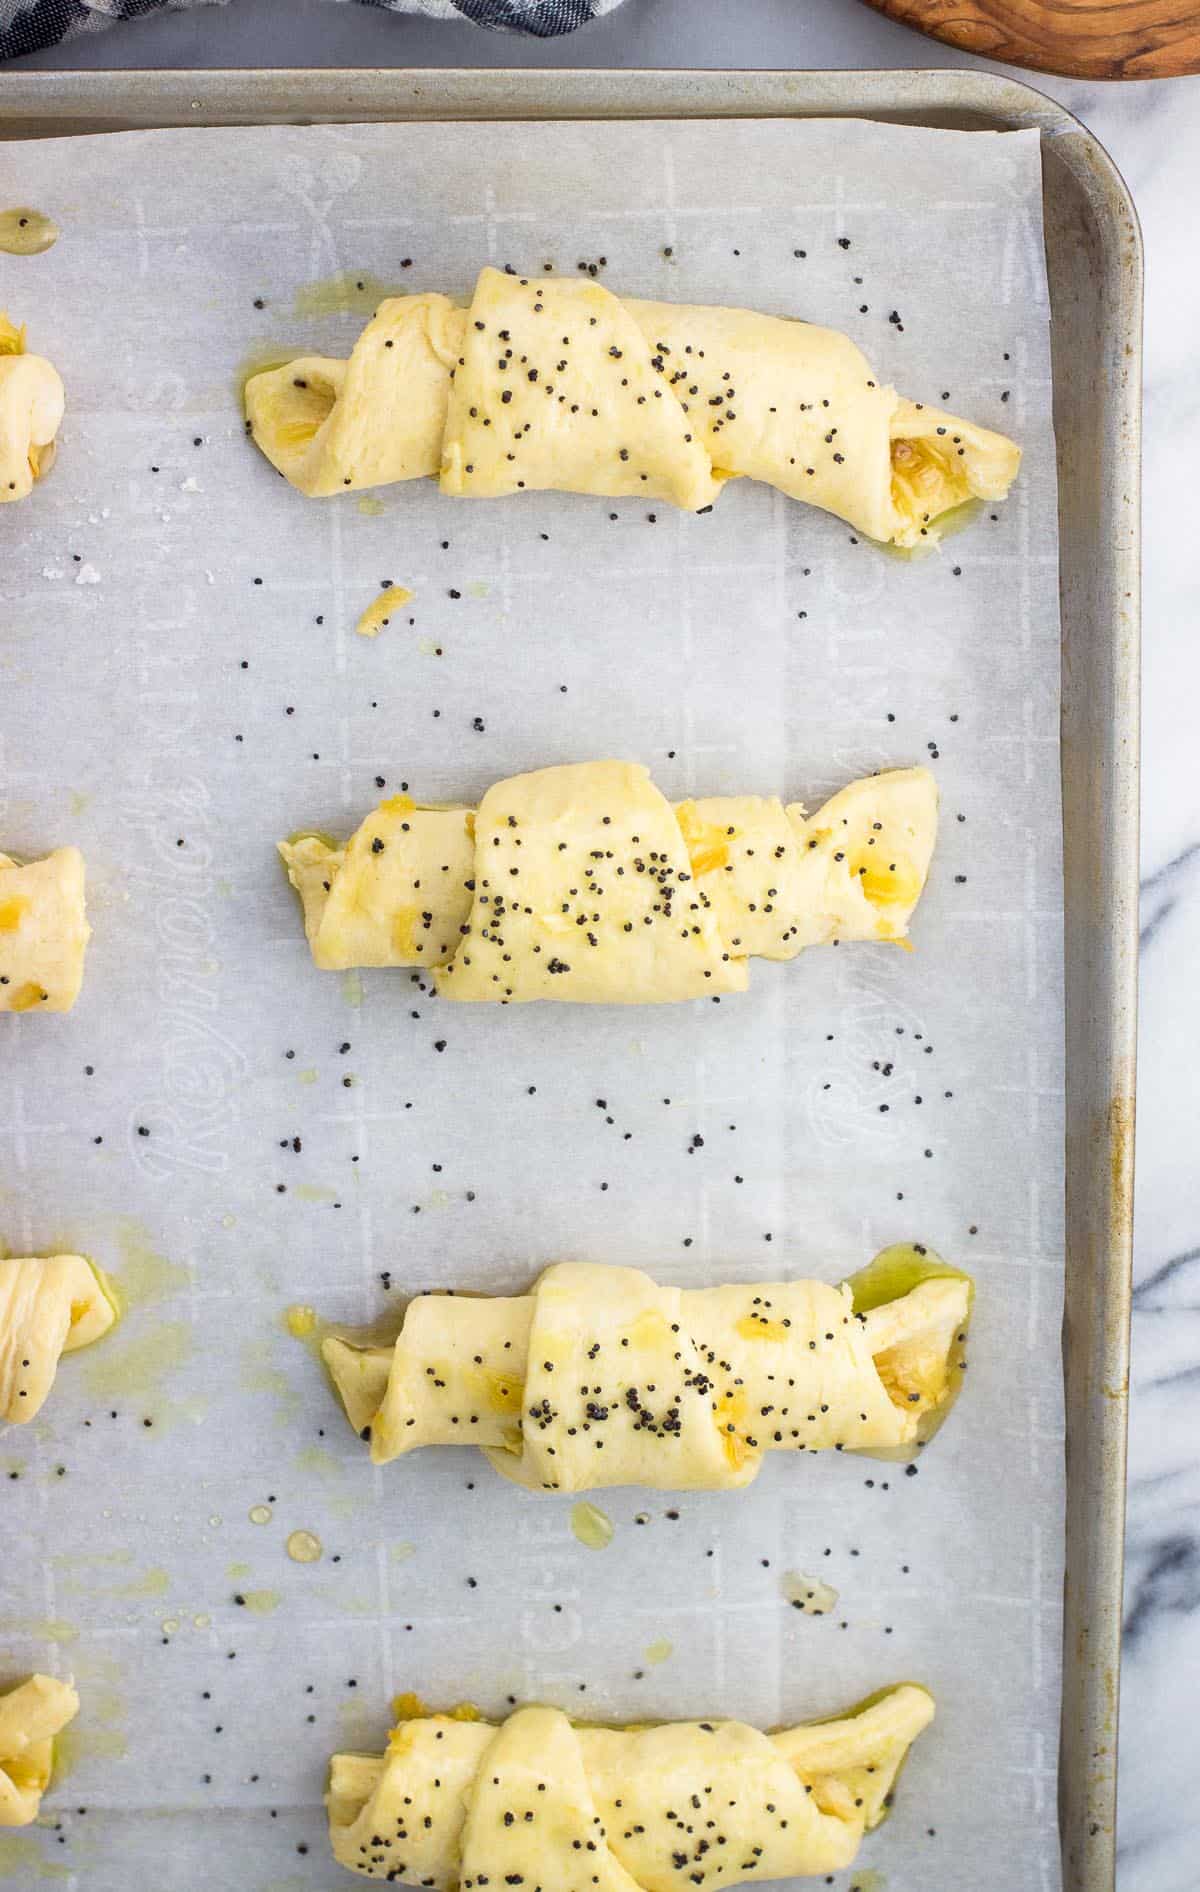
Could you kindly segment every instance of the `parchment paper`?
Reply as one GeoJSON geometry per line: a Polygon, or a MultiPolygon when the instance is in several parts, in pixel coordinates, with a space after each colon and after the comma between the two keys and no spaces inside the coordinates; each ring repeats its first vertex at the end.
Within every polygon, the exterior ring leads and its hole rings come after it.
{"type": "Polygon", "coordinates": [[[62,369],[71,403],[56,471],[29,503],[0,510],[0,846],[30,855],[71,840],[87,852],[95,933],[82,1000],[70,1018],[0,1018],[0,1236],[13,1251],[78,1246],[122,1279],[134,1305],[115,1338],[65,1363],[40,1422],[0,1438],[2,1669],[74,1673],[84,1702],[40,1831],[0,1839],[0,1876],[23,1888],[48,1869],[88,1892],[292,1892],[335,1884],[319,1802],[333,1749],[381,1746],[393,1690],[500,1711],[516,1696],[600,1717],[734,1715],[771,1725],[838,1708],[893,1679],[926,1680],[940,1712],[905,1773],[893,1818],[836,1885],[918,1892],[1057,1885],[1054,1805],[1061,1586],[1061,925],[1056,518],[1038,139],[841,123],[733,122],[181,131],[17,144],[0,151],[0,199],[50,213],[65,233],[44,257],[0,260],[0,300],[62,369]],[[889,556],[834,520],[739,481],[709,516],[560,496],[473,507],[415,485],[318,504],[294,495],[242,438],[238,366],[288,346],[346,354],[382,284],[466,293],[481,262],[595,269],[619,293],[752,305],[846,328],[901,389],[1014,433],[1027,456],[1014,496],[922,561],[889,556]],[[678,1283],[851,1272],[893,1239],[918,1239],[975,1271],[979,1294],[966,1393],[914,1475],[866,1460],[770,1458],[754,1490],[735,1496],[600,1495],[616,1535],[599,1553],[572,1535],[570,1503],[519,1495],[469,1452],[429,1452],[375,1472],[283,1310],[296,1302],[357,1323],[427,1285],[512,1290],[554,1257],[636,1263],[678,1283]],[[317,974],[272,844],[300,824],[348,832],[387,788],[456,799],[521,768],[612,753],[646,761],[668,795],[747,790],[816,800],[863,770],[930,761],[943,790],[943,831],[910,954],[879,946],[819,950],[784,968],[756,962],[748,996],[660,1010],[452,1008],[399,974],[317,974]],[[352,626],[385,578],[414,588],[411,615],[368,643],[352,626]],[[822,1619],[794,1610],[787,1591],[802,1573],[839,1592],[822,1619]],[[320,1562],[292,1562],[284,1544],[300,1528],[321,1539],[320,1562]],[[305,287],[346,269],[357,308],[305,287]]]}

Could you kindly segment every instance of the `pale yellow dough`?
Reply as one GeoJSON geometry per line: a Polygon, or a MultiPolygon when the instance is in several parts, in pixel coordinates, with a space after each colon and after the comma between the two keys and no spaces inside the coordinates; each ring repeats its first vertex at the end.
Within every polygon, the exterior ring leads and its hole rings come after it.
{"type": "Polygon", "coordinates": [[[60,1256],[0,1259],[0,1418],[15,1423],[28,1422],[38,1413],[53,1384],[60,1356],[92,1344],[108,1332],[118,1318],[114,1302],[93,1263],[77,1255],[60,1256]]]}
{"type": "Polygon", "coordinates": [[[85,869],[82,855],[73,847],[63,847],[42,859],[22,865],[0,852],[0,1012],[63,1012],[73,1007],[82,983],[85,951],[91,930],[85,918],[85,869]]]}
{"type": "Polygon", "coordinates": [[[557,1709],[528,1705],[499,1725],[441,1715],[421,1716],[396,1726],[383,1756],[335,1754],[326,1799],[332,1850],[338,1863],[365,1877],[455,1892],[517,1885],[534,1892],[674,1892],[713,1892],[742,1883],[832,1874],[853,1862],[864,1834],[882,1822],[909,1747],[934,1717],[934,1702],[926,1689],[908,1682],[887,1690],[850,1715],[766,1733],[736,1721],[699,1721],[612,1728],[574,1724],[557,1709]]]}
{"type": "Polygon", "coordinates": [[[60,375],[47,359],[25,352],[23,328],[19,330],[0,310],[0,504],[29,496],[35,483],[47,473],[53,461],[55,440],[64,415],[65,395],[60,375]]]}
{"type": "Polygon", "coordinates": [[[485,498],[545,489],[668,501],[693,512],[712,504],[728,478],[750,477],[829,511],[875,539],[906,547],[937,538],[937,518],[969,499],[1003,500],[1018,470],[1021,452],[1009,439],[942,411],[909,401],[876,381],[865,358],[848,336],[810,324],[744,310],[623,300],[595,281],[541,277],[533,281],[485,267],[466,310],[437,293],[386,299],[345,361],[307,356],[250,378],[245,408],[255,443],[297,489],[313,497],[419,477],[438,477],[444,493],[485,498]]]}
{"type": "Polygon", "coordinates": [[[278,845],[301,904],[313,959],[324,970],[404,965],[429,970],[444,998],[509,1002],[543,999],[612,1003],[677,1001],[746,989],[749,956],[788,960],[806,946],[831,940],[901,942],[925,883],[937,829],[937,787],[926,769],[892,771],[849,784],[808,818],[802,804],[749,796],[707,798],[671,806],[638,763],[603,761],[548,768],[501,782],[488,791],[479,807],[429,808],[400,795],[383,802],[344,846],[310,832],[278,845]]]}
{"type": "Polygon", "coordinates": [[[768,1450],[913,1450],[956,1394],[972,1297],[969,1278],[945,1268],[881,1305],[856,1313],[853,1287],[806,1280],[687,1290],[659,1285],[638,1269],[563,1262],[545,1270],[528,1296],[493,1298],[428,1293],[411,1301],[394,1346],[360,1345],[338,1336],[325,1339],[322,1353],[350,1420],[379,1464],[426,1445],[477,1445],[503,1475],[532,1490],[573,1492],[628,1483],[663,1489],[737,1489],[753,1481],[768,1450]]]}
{"type": "Polygon", "coordinates": [[[48,1676],[37,1674],[0,1697],[0,1828],[27,1826],[34,1821],[52,1774],[55,1736],[73,1720],[79,1709],[79,1699],[73,1687],[48,1676]]]}

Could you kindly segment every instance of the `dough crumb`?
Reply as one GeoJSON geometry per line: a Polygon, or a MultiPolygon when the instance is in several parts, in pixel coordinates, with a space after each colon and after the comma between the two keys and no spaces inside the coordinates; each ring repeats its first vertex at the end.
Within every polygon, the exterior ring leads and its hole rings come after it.
{"type": "Polygon", "coordinates": [[[373,639],[389,623],[391,614],[401,609],[411,601],[413,593],[405,587],[392,585],[383,590],[362,613],[355,627],[358,634],[373,639]]]}

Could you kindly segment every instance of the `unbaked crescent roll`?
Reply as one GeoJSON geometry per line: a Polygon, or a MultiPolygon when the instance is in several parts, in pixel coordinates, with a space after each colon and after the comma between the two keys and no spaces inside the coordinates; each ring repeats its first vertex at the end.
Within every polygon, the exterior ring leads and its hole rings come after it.
{"type": "Polygon", "coordinates": [[[740,1488],[755,1479],[767,1450],[914,1451],[936,1428],[959,1389],[972,1292],[970,1279],[926,1252],[903,1246],[884,1251],[858,1278],[836,1287],[811,1279],[688,1290],[658,1285],[639,1269],[563,1262],[544,1271],[529,1294],[515,1298],[424,1294],[411,1301],[393,1347],[361,1346],[338,1336],[325,1339],[322,1353],[350,1421],[380,1464],[425,1445],[476,1444],[503,1475],[532,1490],[571,1492],[629,1484],[672,1490],[740,1488]]]}
{"type": "Polygon", "coordinates": [[[692,512],[712,505],[728,478],[751,477],[832,513],[876,539],[907,547],[937,537],[937,518],[971,498],[1002,500],[1017,473],[1021,452],[1009,439],[880,386],[858,347],[840,332],[745,310],[621,299],[593,280],[524,278],[485,267],[466,310],[438,293],[385,299],[346,361],[309,355],[251,377],[244,393],[251,434],[268,459],[301,493],[317,496],[436,475],[445,494],[486,498],[546,489],[667,501],[692,512]]]}
{"type": "Polygon", "coordinates": [[[53,365],[45,358],[25,352],[24,328],[16,328],[0,310],[0,502],[14,501],[29,495],[36,481],[45,476],[53,462],[55,439],[63,418],[65,397],[62,381],[53,365]]]}
{"type": "Polygon", "coordinates": [[[479,807],[421,807],[405,794],[384,800],[343,847],[319,834],[300,833],[278,847],[299,896],[314,961],[324,969],[412,965],[430,970],[444,998],[509,1002],[543,999],[614,1003],[677,1001],[746,989],[750,955],[789,960],[807,945],[834,940],[903,941],[927,875],[937,827],[937,785],[923,768],[890,772],[852,782],[808,818],[802,805],[749,796],[713,797],[670,805],[640,764],[606,761],[554,767],[505,780],[487,791],[479,807]]]}
{"type": "Polygon", "coordinates": [[[53,1767],[54,1739],[79,1711],[79,1699],[72,1686],[45,1675],[37,1674],[0,1697],[0,1827],[20,1827],[33,1823],[38,1813],[42,1796],[49,1783],[53,1767]]]}
{"type": "Polygon", "coordinates": [[[53,1385],[60,1356],[89,1345],[103,1336],[117,1321],[117,1308],[96,1267],[78,1254],[47,1257],[0,1259],[0,1418],[19,1424],[35,1417],[53,1385]]]}
{"type": "Polygon", "coordinates": [[[538,1892],[712,1892],[749,1881],[784,1880],[836,1872],[853,1861],[863,1836],[884,1819],[906,1753],[936,1712],[929,1692],[911,1682],[884,1691],[849,1715],[767,1734],[737,1721],[699,1721],[612,1728],[574,1724],[557,1709],[532,1705],[518,1709],[500,1725],[436,1714],[405,1721],[392,1730],[384,1756],[337,1754],[332,1758],[327,1803],[332,1851],[340,1864],[366,1877],[453,1892],[514,1886],[538,1892]]]}
{"type": "Polygon", "coordinates": [[[75,847],[63,847],[42,859],[22,865],[0,852],[0,1012],[67,1011],[73,1006],[82,984],[85,950],[91,933],[85,917],[85,871],[83,857],[75,847]]]}

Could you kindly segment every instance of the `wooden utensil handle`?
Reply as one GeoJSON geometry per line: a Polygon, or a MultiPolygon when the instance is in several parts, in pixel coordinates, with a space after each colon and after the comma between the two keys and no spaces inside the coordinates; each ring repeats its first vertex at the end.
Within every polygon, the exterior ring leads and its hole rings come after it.
{"type": "Polygon", "coordinates": [[[1197,0],[1113,0],[1109,5],[1093,0],[867,0],[888,17],[966,52],[1048,73],[1095,79],[1139,79],[1180,76],[1200,71],[1200,5],[1197,0]]]}

